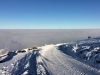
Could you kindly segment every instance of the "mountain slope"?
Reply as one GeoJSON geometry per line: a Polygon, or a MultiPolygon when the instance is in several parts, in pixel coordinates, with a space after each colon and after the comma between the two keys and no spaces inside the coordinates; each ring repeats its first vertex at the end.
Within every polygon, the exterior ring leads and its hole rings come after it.
{"type": "Polygon", "coordinates": [[[100,56],[100,38],[94,38],[92,39],[81,40],[79,41],[68,43],[64,43],[53,45],[54,44],[48,45],[44,45],[46,46],[39,47],[36,49],[28,50],[30,49],[24,49],[20,51],[16,51],[8,52],[8,54],[1,55],[0,60],[0,75],[100,75],[100,62],[99,64],[100,56]]]}

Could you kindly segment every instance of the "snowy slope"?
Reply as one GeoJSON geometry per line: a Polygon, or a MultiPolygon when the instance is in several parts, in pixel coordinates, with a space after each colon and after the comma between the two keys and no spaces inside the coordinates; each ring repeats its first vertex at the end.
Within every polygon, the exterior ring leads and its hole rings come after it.
{"type": "Polygon", "coordinates": [[[64,43],[53,45],[54,44],[48,45],[43,46],[41,47],[36,48],[38,49],[32,50],[26,49],[19,51],[8,52],[8,53],[1,55],[0,60],[0,75],[100,75],[100,47],[100,38],[94,38],[92,39],[81,40],[79,41],[68,43],[64,43]]]}
{"type": "Polygon", "coordinates": [[[73,57],[73,58],[85,63],[97,69],[100,69],[100,38],[94,38],[92,39],[93,38],[89,39],[73,42],[74,43],[64,44],[59,46],[59,50],[60,50],[66,54],[73,57]]]}
{"type": "Polygon", "coordinates": [[[26,49],[26,52],[22,53],[17,53],[17,51],[15,52],[9,52],[10,55],[9,55],[5,57],[3,57],[3,58],[0,62],[0,75],[29,75],[33,74],[36,75],[36,66],[35,68],[36,64],[36,59],[35,61],[36,57],[36,54],[34,54],[34,51],[37,52],[35,50],[33,51],[28,51],[28,49],[26,49]]]}
{"type": "MultiPolygon", "coordinates": [[[[43,60],[39,62],[38,60],[38,63],[42,63],[44,65],[38,64],[38,68],[40,66],[41,67],[42,65],[45,69],[46,73],[43,72],[43,74],[44,75],[48,74],[46,75],[100,75],[98,70],[82,63],[65,54],[63,53],[59,50],[58,49],[57,47],[59,46],[52,45],[48,45],[42,48],[44,50],[41,50],[41,56],[37,59],[41,60],[39,59],[43,60]]],[[[38,69],[38,74],[40,74],[42,75],[41,73],[42,71],[42,69],[38,69]]]]}

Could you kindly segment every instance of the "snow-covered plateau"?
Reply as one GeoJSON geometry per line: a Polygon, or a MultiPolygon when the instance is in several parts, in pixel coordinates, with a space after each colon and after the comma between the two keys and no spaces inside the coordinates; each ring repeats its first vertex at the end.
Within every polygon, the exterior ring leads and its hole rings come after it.
{"type": "Polygon", "coordinates": [[[38,47],[34,49],[29,49],[29,48],[21,50],[13,51],[9,52],[5,52],[8,50],[2,49],[0,51],[0,75],[100,75],[100,37],[96,38],[91,38],[68,43],[62,43],[54,45],[54,44],[47,45],[40,47],[38,47]]]}

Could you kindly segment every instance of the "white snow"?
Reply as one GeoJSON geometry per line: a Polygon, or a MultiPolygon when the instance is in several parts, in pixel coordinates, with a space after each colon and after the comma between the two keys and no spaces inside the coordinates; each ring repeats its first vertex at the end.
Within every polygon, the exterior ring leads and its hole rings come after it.
{"type": "Polygon", "coordinates": [[[74,42],[68,43],[62,43],[54,45],[52,44],[43,46],[38,48],[34,50],[29,50],[28,48],[26,49],[14,51],[6,53],[2,53],[4,49],[1,50],[0,67],[0,75],[100,75],[100,39],[98,38],[99,39],[93,38],[95,39],[90,38],[92,39],[88,39],[74,42]],[[23,52],[24,51],[26,52],[23,52]]]}
{"type": "Polygon", "coordinates": [[[27,75],[28,73],[28,71],[29,70],[25,71],[22,75],[27,75]]]}
{"type": "MultiPolygon", "coordinates": [[[[45,64],[43,65],[41,66],[43,66],[48,70],[47,74],[50,73],[52,75],[99,75],[98,71],[95,69],[91,67],[80,62],[65,54],[58,50],[56,46],[55,48],[55,45],[48,45],[42,48],[44,49],[41,51],[41,57],[40,56],[38,60],[40,60],[40,58],[43,60],[40,62],[45,64]]],[[[41,72],[41,69],[40,70],[41,72]]],[[[44,73],[44,70],[43,71],[44,73]]]]}
{"type": "Polygon", "coordinates": [[[76,54],[77,48],[78,50],[78,45],[76,44],[77,45],[73,46],[73,50],[76,54]]]}

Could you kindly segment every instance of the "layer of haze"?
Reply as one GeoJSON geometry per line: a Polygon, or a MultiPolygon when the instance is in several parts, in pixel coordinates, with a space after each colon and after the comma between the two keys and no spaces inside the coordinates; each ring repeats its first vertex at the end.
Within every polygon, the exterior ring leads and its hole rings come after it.
{"type": "Polygon", "coordinates": [[[30,30],[26,29],[10,29],[12,30],[8,29],[9,30],[5,29],[1,29],[0,32],[0,49],[5,48],[9,49],[10,51],[15,50],[19,50],[24,48],[28,48],[36,46],[36,47],[38,46],[42,46],[46,44],[51,44],[64,43],[74,41],[85,39],[87,39],[88,36],[97,37],[99,36],[100,30],[100,29],[50,29],[48,30],[44,29],[46,30],[40,29],[42,30],[38,29],[28,29],[30,30]]]}

